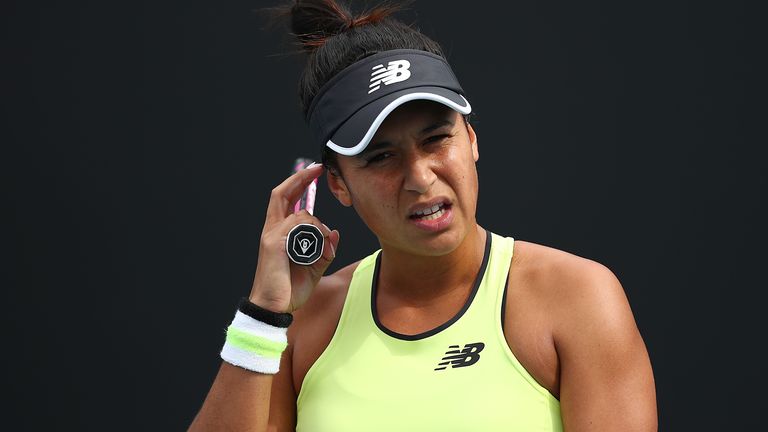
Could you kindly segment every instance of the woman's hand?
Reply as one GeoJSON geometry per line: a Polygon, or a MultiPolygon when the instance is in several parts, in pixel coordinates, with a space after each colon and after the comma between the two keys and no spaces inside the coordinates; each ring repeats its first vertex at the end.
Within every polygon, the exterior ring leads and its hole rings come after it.
{"type": "Polygon", "coordinates": [[[296,172],[272,190],[261,238],[257,267],[251,293],[249,298],[251,302],[263,308],[277,312],[293,312],[304,304],[325,271],[335,257],[335,253],[339,240],[339,233],[336,229],[332,231],[315,217],[304,210],[294,214],[294,205],[311,182],[323,173],[323,165],[314,164],[303,170],[296,172]],[[291,262],[286,252],[286,239],[290,230],[299,223],[308,223],[317,227],[325,238],[322,255],[318,261],[309,266],[298,265],[291,262]]]}

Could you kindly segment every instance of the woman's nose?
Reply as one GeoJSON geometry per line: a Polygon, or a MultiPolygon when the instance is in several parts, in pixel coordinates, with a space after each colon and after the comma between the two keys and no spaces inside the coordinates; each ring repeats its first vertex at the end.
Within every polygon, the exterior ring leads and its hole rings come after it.
{"type": "Polygon", "coordinates": [[[433,170],[433,165],[430,157],[420,157],[416,156],[407,159],[404,169],[405,169],[404,187],[406,190],[416,192],[422,194],[427,192],[436,181],[437,176],[433,170]]]}

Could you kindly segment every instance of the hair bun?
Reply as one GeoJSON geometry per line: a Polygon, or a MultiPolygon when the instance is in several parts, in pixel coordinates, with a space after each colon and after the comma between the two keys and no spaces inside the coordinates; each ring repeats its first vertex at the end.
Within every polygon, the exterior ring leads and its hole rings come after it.
{"type": "Polygon", "coordinates": [[[391,4],[379,6],[357,16],[354,16],[347,6],[335,0],[297,0],[290,10],[292,31],[306,51],[311,51],[323,45],[327,39],[354,27],[377,23],[401,8],[397,5],[391,4]]]}

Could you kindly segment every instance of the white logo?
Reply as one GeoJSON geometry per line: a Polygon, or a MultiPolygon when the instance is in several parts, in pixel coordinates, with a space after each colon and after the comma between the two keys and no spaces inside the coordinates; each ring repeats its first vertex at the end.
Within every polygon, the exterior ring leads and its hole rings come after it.
{"type": "Polygon", "coordinates": [[[411,75],[409,70],[410,62],[406,60],[396,60],[389,62],[386,68],[381,64],[373,67],[371,77],[369,88],[369,94],[379,89],[381,84],[388,85],[394,83],[403,81],[408,79],[411,75]]]}
{"type": "Polygon", "coordinates": [[[313,242],[305,238],[300,240],[299,245],[302,251],[302,253],[306,254],[307,251],[312,244],[313,242]]]}

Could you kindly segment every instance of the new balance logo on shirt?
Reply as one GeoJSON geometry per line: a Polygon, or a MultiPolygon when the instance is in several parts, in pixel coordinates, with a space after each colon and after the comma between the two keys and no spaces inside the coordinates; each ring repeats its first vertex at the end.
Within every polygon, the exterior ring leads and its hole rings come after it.
{"type": "Polygon", "coordinates": [[[439,364],[435,371],[446,369],[449,365],[453,368],[457,368],[470,366],[478,362],[480,358],[480,353],[484,348],[484,343],[480,342],[465,344],[462,350],[459,345],[451,345],[439,364]]]}
{"type": "Polygon", "coordinates": [[[410,65],[410,62],[406,60],[395,60],[389,62],[387,67],[385,67],[381,64],[373,67],[369,87],[369,94],[379,89],[382,84],[387,85],[407,80],[412,75],[409,69],[410,65]]]}

